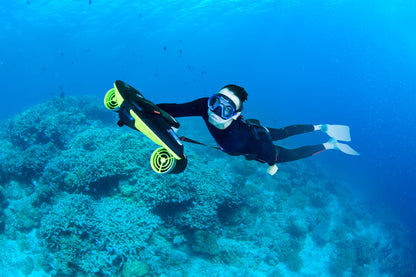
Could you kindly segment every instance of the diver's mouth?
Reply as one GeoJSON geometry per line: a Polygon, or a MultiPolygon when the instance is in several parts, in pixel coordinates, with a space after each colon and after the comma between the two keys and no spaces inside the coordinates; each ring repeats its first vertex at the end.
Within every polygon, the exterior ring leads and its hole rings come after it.
{"type": "Polygon", "coordinates": [[[220,119],[220,118],[217,114],[213,113],[211,113],[210,116],[212,119],[220,119]]]}
{"type": "Polygon", "coordinates": [[[210,116],[211,119],[219,123],[223,123],[227,121],[228,120],[226,120],[222,118],[216,114],[215,113],[211,113],[210,116]]]}

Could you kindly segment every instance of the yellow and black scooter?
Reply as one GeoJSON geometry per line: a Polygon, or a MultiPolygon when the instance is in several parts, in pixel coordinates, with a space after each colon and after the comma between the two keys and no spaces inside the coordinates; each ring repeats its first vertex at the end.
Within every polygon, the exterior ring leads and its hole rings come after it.
{"type": "Polygon", "coordinates": [[[114,83],[114,87],[107,92],[104,99],[104,103],[106,108],[119,114],[119,120],[117,124],[120,126],[126,125],[133,129],[140,131],[154,142],[161,147],[155,150],[151,156],[150,162],[152,168],[155,172],[163,174],[167,173],[174,174],[183,172],[187,165],[187,159],[184,153],[184,149],[183,145],[173,129],[179,127],[179,123],[169,114],[150,101],[144,98],[140,92],[126,83],[118,80],[114,83]]]}

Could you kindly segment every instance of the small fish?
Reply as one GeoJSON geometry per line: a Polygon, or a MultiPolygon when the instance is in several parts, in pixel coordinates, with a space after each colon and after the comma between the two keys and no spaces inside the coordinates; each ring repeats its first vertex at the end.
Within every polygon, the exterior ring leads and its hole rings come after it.
{"type": "Polygon", "coordinates": [[[167,49],[166,45],[165,47],[164,45],[163,50],[166,51],[167,49]]]}
{"type": "Polygon", "coordinates": [[[92,3],[92,0],[89,0],[89,5],[93,4],[92,3]]]}

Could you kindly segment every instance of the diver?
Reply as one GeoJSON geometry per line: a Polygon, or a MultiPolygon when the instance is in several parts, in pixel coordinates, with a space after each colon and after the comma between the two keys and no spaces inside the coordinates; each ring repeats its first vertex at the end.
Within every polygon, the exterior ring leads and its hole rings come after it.
{"type": "Polygon", "coordinates": [[[222,151],[233,156],[244,155],[247,160],[255,160],[264,163],[268,163],[267,173],[273,175],[277,172],[278,168],[276,164],[286,162],[297,160],[309,157],[329,149],[335,149],[351,155],[360,155],[348,145],[337,141],[351,141],[349,127],[344,125],[331,125],[327,124],[311,125],[293,125],[278,129],[261,126],[258,120],[244,120],[241,114],[243,108],[243,104],[247,99],[248,95],[244,88],[236,85],[226,85],[217,93],[208,98],[208,97],[197,99],[191,102],[180,104],[170,104],[164,103],[156,105],[174,117],[201,116],[205,122],[209,131],[222,151]],[[331,136],[329,141],[322,144],[305,146],[294,149],[287,149],[273,144],[273,141],[280,140],[295,135],[316,131],[319,130],[331,136]]]}

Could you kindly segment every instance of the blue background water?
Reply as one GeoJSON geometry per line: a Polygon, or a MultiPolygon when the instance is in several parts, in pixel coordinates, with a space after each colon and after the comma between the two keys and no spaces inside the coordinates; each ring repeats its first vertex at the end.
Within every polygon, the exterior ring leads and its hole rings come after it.
{"type": "MultiPolygon", "coordinates": [[[[335,178],[346,179],[373,200],[375,205],[387,205],[396,209],[411,227],[416,214],[415,163],[415,117],[413,113],[416,109],[416,2],[411,0],[332,1],[328,0],[298,1],[114,1],[94,0],[90,1],[0,0],[0,77],[3,102],[0,116],[3,120],[35,104],[62,93],[66,95],[94,94],[102,97],[116,79],[121,79],[133,85],[156,102],[180,102],[211,94],[227,83],[234,83],[245,87],[249,94],[245,116],[261,119],[264,124],[277,127],[297,123],[338,123],[350,125],[353,139],[351,145],[361,153],[360,157],[350,157],[337,152],[328,153],[314,157],[328,168],[335,178]]],[[[285,145],[322,142],[325,137],[314,135],[292,140],[285,145]]]]}

